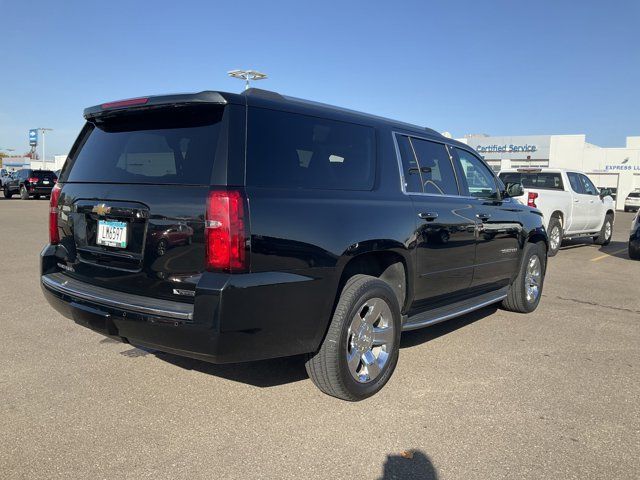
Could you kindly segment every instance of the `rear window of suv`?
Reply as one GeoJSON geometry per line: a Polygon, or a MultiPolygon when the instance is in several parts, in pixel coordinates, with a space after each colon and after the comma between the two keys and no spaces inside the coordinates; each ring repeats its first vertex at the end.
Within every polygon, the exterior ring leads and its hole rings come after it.
{"type": "Polygon", "coordinates": [[[192,107],[120,114],[100,122],[86,124],[80,136],[77,147],[72,151],[62,176],[64,182],[134,183],[169,184],[186,184],[209,185],[222,118],[223,108],[202,107],[192,107]]]}
{"type": "Polygon", "coordinates": [[[633,192],[629,194],[628,197],[633,198],[640,198],[640,192],[633,192]]]}
{"type": "Polygon", "coordinates": [[[248,128],[247,163],[247,184],[251,186],[346,190],[370,190],[373,184],[375,168],[375,136],[374,129],[370,127],[327,119],[260,108],[252,108],[249,113],[248,128]]]}
{"type": "Polygon", "coordinates": [[[511,183],[520,183],[525,188],[547,189],[564,190],[563,182],[560,173],[533,173],[511,172],[499,173],[499,177],[504,184],[511,183]]]}

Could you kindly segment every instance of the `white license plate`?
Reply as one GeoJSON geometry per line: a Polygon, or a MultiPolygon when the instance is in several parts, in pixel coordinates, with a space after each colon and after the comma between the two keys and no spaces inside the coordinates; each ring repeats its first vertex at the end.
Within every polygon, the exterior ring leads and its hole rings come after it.
{"type": "Polygon", "coordinates": [[[50,182],[48,180],[44,180],[43,183],[44,185],[48,185],[50,182]]]}
{"type": "Polygon", "coordinates": [[[101,245],[122,248],[126,248],[127,244],[127,223],[118,221],[98,220],[98,230],[96,244],[101,245]]]}

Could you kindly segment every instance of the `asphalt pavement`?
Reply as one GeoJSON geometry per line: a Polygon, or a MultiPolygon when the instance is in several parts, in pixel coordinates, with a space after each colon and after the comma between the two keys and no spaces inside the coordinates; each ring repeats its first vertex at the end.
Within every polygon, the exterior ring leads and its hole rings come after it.
{"type": "Polygon", "coordinates": [[[617,213],[613,242],[607,247],[594,246],[591,240],[572,241],[550,260],[542,301],[535,313],[523,316],[491,307],[427,329],[403,334],[399,364],[390,382],[380,393],[361,403],[347,403],[322,394],[307,377],[300,357],[222,366],[139,349],[104,338],[60,316],[46,304],[39,287],[38,253],[46,241],[48,200],[0,200],[0,479],[144,479],[435,479],[637,479],[640,471],[640,262],[627,259],[626,246],[632,214],[617,213]]]}

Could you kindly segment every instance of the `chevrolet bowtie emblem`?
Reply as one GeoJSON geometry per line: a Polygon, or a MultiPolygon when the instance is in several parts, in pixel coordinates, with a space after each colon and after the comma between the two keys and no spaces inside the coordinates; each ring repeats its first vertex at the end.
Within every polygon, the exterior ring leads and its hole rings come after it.
{"type": "Polygon", "coordinates": [[[95,206],[94,206],[92,210],[92,212],[98,214],[99,216],[103,216],[111,212],[111,207],[104,204],[99,204],[95,206]]]}

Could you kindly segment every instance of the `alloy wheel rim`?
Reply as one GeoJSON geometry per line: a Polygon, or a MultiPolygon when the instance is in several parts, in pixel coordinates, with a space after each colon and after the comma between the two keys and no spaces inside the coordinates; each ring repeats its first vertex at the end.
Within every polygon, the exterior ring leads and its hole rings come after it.
{"type": "Polygon", "coordinates": [[[612,232],[611,223],[609,222],[607,222],[605,228],[605,238],[606,240],[610,239],[612,232]]]}
{"type": "Polygon", "coordinates": [[[540,258],[536,255],[533,255],[529,260],[527,265],[525,277],[526,298],[529,303],[533,303],[538,299],[540,292],[542,274],[542,270],[540,258]]]}
{"type": "Polygon", "coordinates": [[[349,371],[354,379],[360,383],[367,383],[376,379],[388,363],[394,345],[395,335],[393,320],[391,310],[388,304],[382,298],[373,298],[364,302],[358,309],[352,319],[347,335],[346,358],[349,371]]]}
{"type": "Polygon", "coordinates": [[[550,237],[551,249],[554,250],[559,247],[560,239],[560,232],[558,227],[556,226],[555,225],[553,229],[552,229],[550,237]]]}

